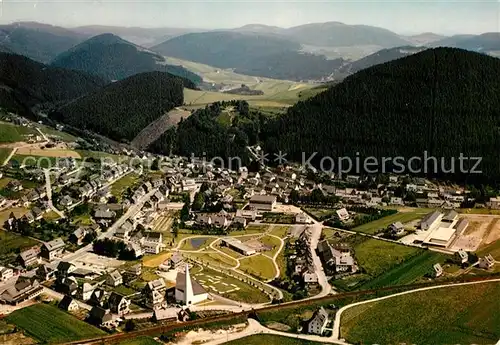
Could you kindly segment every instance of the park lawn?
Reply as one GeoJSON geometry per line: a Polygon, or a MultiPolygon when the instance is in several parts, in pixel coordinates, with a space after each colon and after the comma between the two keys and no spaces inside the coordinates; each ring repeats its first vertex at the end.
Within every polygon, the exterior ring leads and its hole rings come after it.
{"type": "Polygon", "coordinates": [[[270,234],[277,236],[283,239],[284,238],[287,236],[289,228],[291,227],[287,226],[280,226],[274,225],[276,226],[272,226],[272,228],[270,232],[270,234]]]}
{"type": "Polygon", "coordinates": [[[111,185],[110,190],[111,194],[120,200],[123,194],[127,189],[128,187],[132,186],[137,183],[139,177],[137,174],[133,173],[129,173],[111,185]]]}
{"type": "Polygon", "coordinates": [[[28,248],[40,243],[28,237],[26,237],[13,233],[1,230],[0,231],[0,261],[3,261],[7,259],[14,259],[17,254],[20,250],[28,248]]]}
{"type": "Polygon", "coordinates": [[[271,345],[320,345],[323,343],[316,342],[290,337],[284,337],[275,335],[263,334],[259,334],[245,337],[225,343],[225,344],[230,345],[260,345],[264,344],[271,345]]]}
{"type": "Polygon", "coordinates": [[[0,148],[0,167],[9,156],[12,151],[12,149],[10,148],[0,148]]]}
{"type": "Polygon", "coordinates": [[[425,214],[421,210],[417,209],[410,212],[402,212],[379,219],[375,221],[364,224],[354,228],[351,230],[370,234],[376,234],[381,230],[387,228],[391,224],[399,221],[404,224],[411,221],[422,218],[425,214]]]}
{"type": "MultiPolygon", "coordinates": [[[[202,270],[198,274],[194,273],[192,275],[196,280],[201,279],[206,280],[206,275],[209,275],[213,277],[222,277],[221,282],[228,284],[234,284],[240,289],[238,290],[221,294],[219,293],[222,296],[229,299],[245,303],[264,303],[269,302],[268,296],[256,288],[248,284],[237,279],[220,272],[216,271],[204,266],[202,270]],[[202,275],[198,275],[201,273],[202,275]]],[[[208,287],[207,292],[212,292],[208,287]]]]}
{"type": "Polygon", "coordinates": [[[187,257],[191,257],[199,261],[204,265],[208,266],[212,266],[218,268],[231,268],[237,265],[237,261],[227,256],[214,252],[205,252],[203,253],[184,253],[183,255],[187,257]]]}
{"type": "Polygon", "coordinates": [[[6,320],[11,323],[22,329],[31,336],[43,343],[53,343],[64,342],[94,337],[107,334],[105,332],[97,328],[78,319],[54,306],[46,304],[37,304],[21,309],[17,310],[7,316],[6,320]]]}
{"type": "Polygon", "coordinates": [[[36,135],[40,135],[39,132],[32,128],[28,127],[20,126],[9,123],[3,122],[0,121],[0,142],[7,143],[14,142],[18,142],[26,140],[26,136],[31,134],[36,135]]]}
{"type": "Polygon", "coordinates": [[[159,345],[162,344],[156,341],[152,338],[145,336],[140,336],[133,339],[126,340],[118,343],[117,345],[159,345]]]}
{"type": "Polygon", "coordinates": [[[260,242],[273,249],[264,252],[262,253],[272,257],[279,251],[281,245],[281,241],[278,239],[274,237],[270,236],[265,236],[259,239],[260,242]]]}
{"type": "Polygon", "coordinates": [[[262,224],[250,224],[252,225],[248,225],[245,229],[245,231],[252,232],[265,232],[269,229],[270,225],[262,224]]]}
{"type": "Polygon", "coordinates": [[[216,240],[216,238],[206,237],[195,237],[197,238],[193,238],[184,240],[182,244],[180,249],[182,250],[186,250],[190,251],[203,249],[204,248],[210,245],[210,243],[216,240]]]}
{"type": "Polygon", "coordinates": [[[266,280],[273,279],[276,274],[276,270],[272,260],[262,255],[256,255],[250,257],[244,258],[240,260],[240,267],[237,269],[243,272],[262,280],[266,280]]]}
{"type": "Polygon", "coordinates": [[[495,282],[463,286],[449,287],[413,293],[353,307],[345,311],[341,319],[341,338],[345,338],[350,343],[358,343],[397,344],[401,343],[414,344],[469,344],[473,343],[482,344],[494,344],[500,337],[500,298],[500,284],[495,282]]]}

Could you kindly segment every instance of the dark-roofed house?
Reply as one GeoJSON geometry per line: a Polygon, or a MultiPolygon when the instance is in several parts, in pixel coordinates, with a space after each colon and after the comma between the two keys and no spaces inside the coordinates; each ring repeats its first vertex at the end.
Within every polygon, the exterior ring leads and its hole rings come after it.
{"type": "Polygon", "coordinates": [[[441,220],[442,216],[442,213],[438,211],[435,211],[428,214],[421,220],[420,224],[420,228],[425,231],[426,230],[428,230],[437,226],[441,220]]]}
{"type": "Polygon", "coordinates": [[[63,253],[65,248],[65,244],[63,240],[61,238],[57,238],[57,239],[47,242],[44,243],[41,249],[41,256],[49,261],[51,261],[55,259],[63,253]]]}
{"type": "Polygon", "coordinates": [[[129,306],[130,307],[131,302],[124,296],[115,292],[112,292],[108,299],[108,306],[111,312],[120,316],[122,316],[130,312],[129,306]]]}
{"type": "Polygon", "coordinates": [[[79,309],[79,306],[76,300],[71,297],[67,295],[65,295],[58,305],[59,308],[66,311],[74,311],[79,309]]]}
{"type": "Polygon", "coordinates": [[[67,277],[76,270],[76,266],[73,264],[69,262],[64,261],[60,261],[57,267],[57,276],[60,277],[67,277]]]}
{"type": "Polygon", "coordinates": [[[88,316],[87,321],[92,324],[96,326],[100,326],[107,327],[111,326],[113,323],[113,318],[110,311],[97,306],[92,308],[88,316]]]}
{"type": "Polygon", "coordinates": [[[103,307],[105,303],[106,299],[106,293],[104,290],[100,289],[95,289],[92,294],[89,300],[89,304],[95,306],[103,307]]]}
{"type": "Polygon", "coordinates": [[[16,284],[10,287],[4,291],[0,294],[0,301],[7,304],[16,305],[23,302],[34,298],[39,295],[43,292],[43,287],[39,285],[38,281],[35,279],[19,279],[16,284]]]}
{"type": "Polygon", "coordinates": [[[47,265],[40,265],[36,271],[36,276],[42,281],[46,281],[54,278],[55,276],[56,271],[51,268],[47,265]]]}

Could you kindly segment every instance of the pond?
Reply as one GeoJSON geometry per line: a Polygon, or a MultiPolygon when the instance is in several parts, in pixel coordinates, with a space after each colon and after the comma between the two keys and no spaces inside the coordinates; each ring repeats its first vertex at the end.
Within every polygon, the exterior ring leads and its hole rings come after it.
{"type": "Polygon", "coordinates": [[[203,246],[208,239],[209,238],[194,238],[189,240],[190,242],[191,247],[196,250],[203,246]]]}

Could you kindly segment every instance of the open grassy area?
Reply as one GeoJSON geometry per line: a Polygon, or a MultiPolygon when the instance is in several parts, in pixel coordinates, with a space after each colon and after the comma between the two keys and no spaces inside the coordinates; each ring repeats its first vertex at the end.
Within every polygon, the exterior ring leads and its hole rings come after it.
{"type": "Polygon", "coordinates": [[[203,267],[203,270],[193,274],[194,278],[201,283],[202,280],[205,283],[202,283],[209,292],[213,292],[229,299],[246,303],[264,303],[270,301],[266,294],[246,283],[222,273],[213,270],[207,267],[203,267]],[[212,285],[217,291],[210,288],[212,285]],[[212,279],[212,283],[207,279],[212,279]],[[234,288],[235,285],[237,289],[234,288]]]}
{"type": "Polygon", "coordinates": [[[274,225],[276,226],[272,226],[270,233],[271,234],[279,237],[282,238],[286,237],[289,229],[289,226],[280,226],[274,225]]]}
{"type": "Polygon", "coordinates": [[[7,209],[0,211],[0,228],[2,228],[3,230],[4,224],[8,219],[10,214],[13,213],[16,218],[20,218],[21,217],[25,214],[27,213],[27,209],[23,207],[15,207],[7,209]]]}
{"type": "Polygon", "coordinates": [[[391,224],[398,221],[404,224],[411,221],[425,217],[426,212],[418,209],[410,212],[402,212],[391,215],[372,222],[370,222],[354,228],[351,230],[370,234],[374,234],[378,232],[382,229],[386,228],[391,224]]]}
{"type": "Polygon", "coordinates": [[[56,212],[52,211],[49,212],[44,214],[43,217],[46,221],[53,221],[59,219],[60,217],[56,212]]]}
{"type": "Polygon", "coordinates": [[[491,243],[483,247],[476,252],[480,256],[484,256],[488,254],[490,254],[496,259],[494,260],[500,261],[500,239],[496,241],[491,243]]]}
{"type": "Polygon", "coordinates": [[[71,315],[61,310],[54,306],[45,304],[38,304],[17,310],[7,316],[6,320],[11,323],[22,329],[31,336],[42,343],[55,343],[76,340],[84,338],[89,338],[106,334],[105,332],[95,327],[77,319],[71,315]]]}
{"type": "Polygon", "coordinates": [[[62,141],[69,142],[75,142],[78,138],[68,133],[61,131],[58,130],[51,127],[39,124],[35,124],[45,135],[50,137],[54,137],[62,141]]]}
{"type": "Polygon", "coordinates": [[[218,253],[212,252],[205,252],[203,253],[184,253],[183,255],[186,257],[191,257],[199,261],[206,266],[210,266],[218,268],[231,268],[237,265],[236,260],[224,255],[218,253]]]}
{"type": "Polygon", "coordinates": [[[0,262],[4,262],[13,261],[18,254],[20,250],[31,247],[39,243],[31,238],[0,230],[0,262]]]}
{"type": "Polygon", "coordinates": [[[121,200],[122,195],[127,189],[129,187],[133,186],[138,181],[139,177],[137,174],[133,173],[129,173],[111,185],[110,190],[111,194],[120,200],[121,200]]]}
{"type": "Polygon", "coordinates": [[[273,335],[260,334],[242,338],[232,341],[224,343],[230,345],[260,345],[264,344],[271,345],[321,345],[321,343],[315,342],[299,339],[279,336],[273,335]]]}
{"type": "Polygon", "coordinates": [[[349,343],[378,344],[398,344],[402,343],[413,344],[494,344],[500,337],[500,298],[500,283],[484,283],[474,285],[437,289],[409,294],[354,307],[345,311],[341,320],[341,338],[345,338],[349,343]]]}
{"type": "Polygon", "coordinates": [[[0,121],[0,142],[6,143],[7,142],[14,142],[25,141],[28,135],[40,135],[38,131],[33,128],[15,125],[14,124],[0,121]]]}
{"type": "Polygon", "coordinates": [[[335,215],[337,210],[330,208],[331,209],[325,208],[326,209],[320,208],[305,207],[302,209],[311,215],[318,220],[323,220],[331,217],[335,215]]]}
{"type": "Polygon", "coordinates": [[[145,336],[140,336],[133,339],[126,340],[118,343],[117,345],[158,345],[162,343],[160,343],[156,341],[152,338],[145,336]]]}
{"type": "Polygon", "coordinates": [[[92,158],[97,160],[106,159],[110,159],[117,163],[122,162],[127,162],[129,159],[125,156],[121,156],[108,153],[99,151],[77,150],[75,151],[80,155],[82,159],[88,158],[92,158]]]}
{"type": "Polygon", "coordinates": [[[275,237],[269,236],[265,236],[259,239],[260,243],[261,242],[265,245],[273,249],[263,252],[263,254],[270,255],[268,256],[273,257],[278,251],[280,249],[281,241],[275,237]]]}
{"type": "Polygon", "coordinates": [[[353,235],[341,241],[350,245],[353,249],[356,260],[360,269],[360,273],[341,279],[333,281],[334,285],[342,290],[349,290],[370,288],[401,284],[409,284],[421,278],[431,269],[433,264],[439,262],[444,263],[444,255],[438,254],[421,249],[384,241],[353,235]]]}
{"type": "Polygon", "coordinates": [[[57,166],[58,157],[40,156],[36,157],[32,155],[26,155],[16,154],[11,158],[10,162],[15,161],[20,165],[25,166],[43,168],[52,168],[57,166]]]}
{"type": "Polygon", "coordinates": [[[0,167],[9,156],[12,151],[12,149],[10,148],[0,148],[0,167]]]}
{"type": "Polygon", "coordinates": [[[276,271],[274,265],[270,259],[261,255],[257,255],[246,258],[240,259],[240,266],[238,269],[243,272],[253,276],[259,279],[264,280],[272,279],[276,276],[276,271]]]}

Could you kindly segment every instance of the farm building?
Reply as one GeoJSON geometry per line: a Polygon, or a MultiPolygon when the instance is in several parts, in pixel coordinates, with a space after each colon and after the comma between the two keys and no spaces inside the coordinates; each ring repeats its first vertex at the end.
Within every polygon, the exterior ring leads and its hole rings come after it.
{"type": "Polygon", "coordinates": [[[255,195],[250,198],[250,202],[249,204],[251,209],[253,209],[263,211],[273,211],[274,207],[276,206],[276,202],[277,200],[276,196],[268,195],[255,195]]]}

